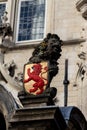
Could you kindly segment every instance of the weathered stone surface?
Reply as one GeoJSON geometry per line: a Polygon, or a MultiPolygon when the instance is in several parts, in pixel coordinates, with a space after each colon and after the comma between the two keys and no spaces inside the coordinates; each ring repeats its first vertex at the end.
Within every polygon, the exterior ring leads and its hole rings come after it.
{"type": "Polygon", "coordinates": [[[54,130],[65,130],[66,126],[67,127],[64,119],[63,118],[63,117],[59,108],[55,106],[46,106],[44,107],[35,107],[27,108],[16,110],[16,112],[12,119],[10,121],[11,125],[10,129],[11,127],[11,130],[18,130],[25,129],[23,130],[28,129],[26,130],[30,129],[28,130],[34,129],[34,130],[38,129],[36,130],[45,129],[43,128],[52,130],[56,129],[54,130]]]}
{"type": "Polygon", "coordinates": [[[44,94],[35,96],[33,95],[27,95],[29,94],[25,95],[20,95],[18,96],[21,102],[24,107],[38,106],[54,105],[54,103],[52,97],[51,98],[50,94],[46,93],[44,96],[44,94]]]}

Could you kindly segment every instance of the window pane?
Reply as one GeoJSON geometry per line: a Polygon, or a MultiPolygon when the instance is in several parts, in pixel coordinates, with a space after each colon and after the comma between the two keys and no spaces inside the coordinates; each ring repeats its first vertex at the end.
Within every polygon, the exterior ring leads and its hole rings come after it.
{"type": "Polygon", "coordinates": [[[18,22],[17,21],[18,25],[17,40],[18,41],[22,41],[27,40],[25,41],[29,40],[42,39],[44,34],[44,30],[45,14],[45,0],[21,0],[19,4],[20,5],[18,22]]]}
{"type": "Polygon", "coordinates": [[[4,13],[6,7],[6,3],[0,3],[0,23],[2,23],[1,18],[1,17],[4,13]]]}

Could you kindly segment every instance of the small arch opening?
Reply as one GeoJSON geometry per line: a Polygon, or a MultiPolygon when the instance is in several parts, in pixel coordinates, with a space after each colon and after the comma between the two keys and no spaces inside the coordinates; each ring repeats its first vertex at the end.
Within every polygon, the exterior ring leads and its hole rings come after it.
{"type": "Polygon", "coordinates": [[[6,124],[5,119],[2,113],[0,113],[0,130],[6,130],[6,124]]]}

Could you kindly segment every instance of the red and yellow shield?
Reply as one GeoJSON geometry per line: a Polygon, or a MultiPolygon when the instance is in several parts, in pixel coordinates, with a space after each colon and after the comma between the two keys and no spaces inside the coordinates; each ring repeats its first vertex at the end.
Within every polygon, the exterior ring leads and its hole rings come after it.
{"type": "Polygon", "coordinates": [[[38,63],[26,64],[24,67],[24,82],[23,80],[24,84],[24,87],[26,92],[29,93],[36,95],[42,94],[46,88],[48,81],[48,62],[40,62],[42,63],[38,63]]]}

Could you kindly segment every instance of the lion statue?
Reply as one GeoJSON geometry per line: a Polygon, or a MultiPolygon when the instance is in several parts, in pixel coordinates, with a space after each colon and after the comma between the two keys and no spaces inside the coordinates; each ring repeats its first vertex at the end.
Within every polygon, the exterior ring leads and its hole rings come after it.
{"type": "Polygon", "coordinates": [[[52,79],[58,72],[58,64],[57,60],[59,59],[61,55],[61,51],[62,41],[57,34],[54,34],[48,33],[46,37],[47,38],[44,38],[42,42],[39,44],[37,46],[33,52],[32,55],[29,60],[30,63],[39,63],[43,61],[48,61],[49,63],[49,80],[48,87],[50,84],[52,79]]]}

